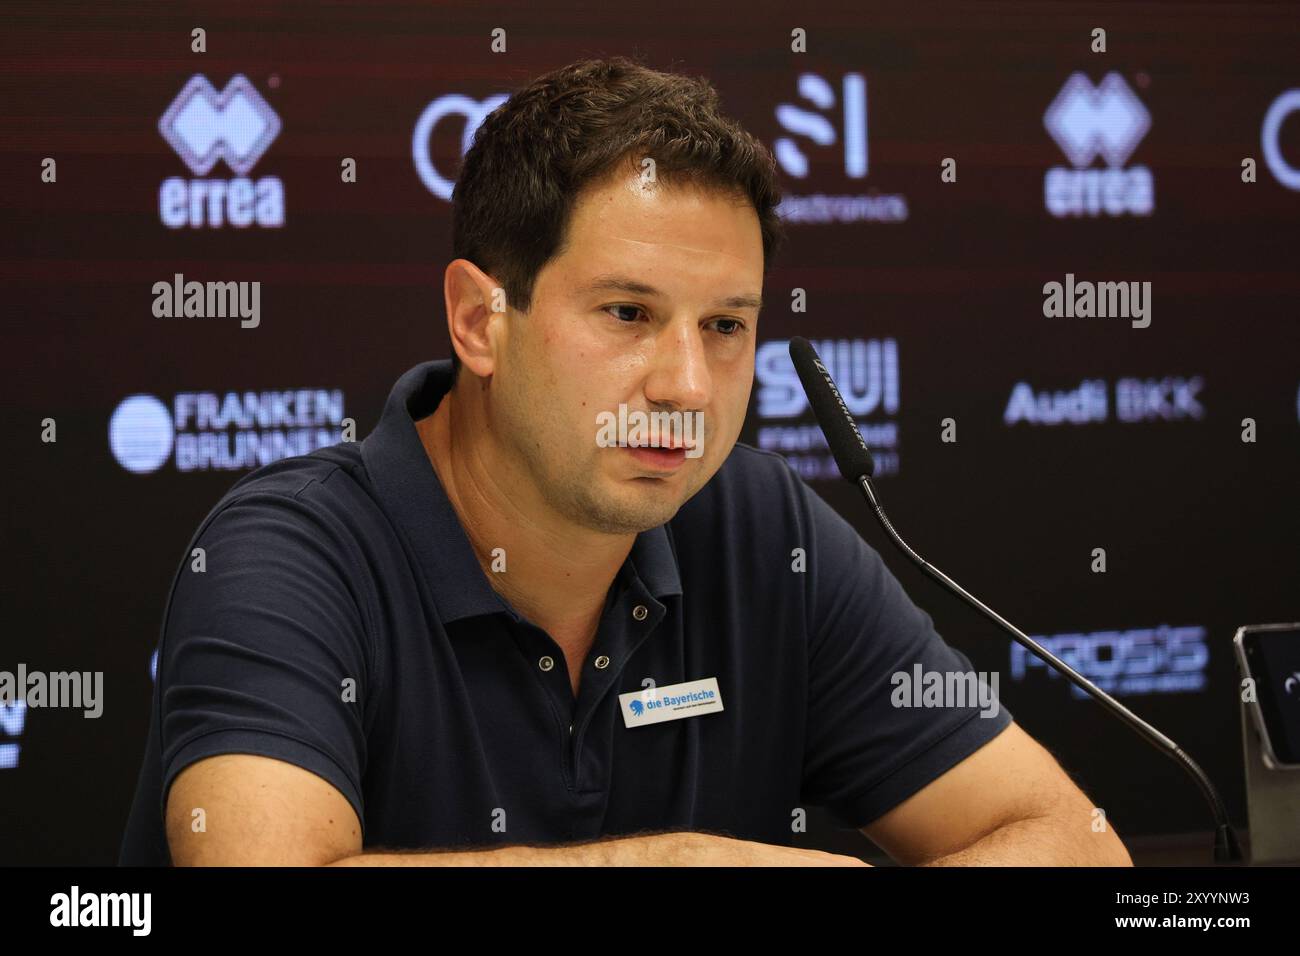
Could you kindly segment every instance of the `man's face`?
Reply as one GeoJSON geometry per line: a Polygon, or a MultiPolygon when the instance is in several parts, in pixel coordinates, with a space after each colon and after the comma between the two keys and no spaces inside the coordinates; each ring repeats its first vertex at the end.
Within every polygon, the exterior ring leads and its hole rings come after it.
{"type": "MultiPolygon", "coordinates": [[[[573,211],[565,249],[538,274],[530,313],[510,313],[490,386],[491,425],[554,509],[576,524],[606,533],[635,533],[663,524],[715,474],[739,437],[752,388],[763,253],[758,216],[742,197],[692,188],[645,187],[638,174],[629,172],[583,191],[573,211]],[[697,429],[689,437],[703,445],[698,457],[629,450],[625,445],[601,445],[602,426],[618,416],[621,403],[631,424],[639,413],[678,412],[671,421],[697,429]]],[[[685,437],[675,432],[657,436],[666,445],[685,437]]]]}

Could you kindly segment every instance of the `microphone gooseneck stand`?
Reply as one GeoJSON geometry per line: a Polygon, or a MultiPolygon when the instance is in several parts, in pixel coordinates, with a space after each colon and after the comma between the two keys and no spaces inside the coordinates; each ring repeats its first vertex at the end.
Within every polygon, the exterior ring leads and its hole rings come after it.
{"type": "Polygon", "coordinates": [[[874,472],[874,460],[834,381],[809,342],[800,336],[790,340],[790,354],[806,394],[842,475],[862,490],[875,516],[893,544],[928,575],[1007,632],[1013,640],[1044,661],[1100,703],[1103,707],[1184,769],[1192,777],[1211,808],[1215,821],[1214,859],[1218,862],[1236,862],[1242,859],[1241,849],[1219,793],[1201,767],[1177,744],[978,599],[912,549],[895,530],[881,504],[871,479],[874,472]]]}

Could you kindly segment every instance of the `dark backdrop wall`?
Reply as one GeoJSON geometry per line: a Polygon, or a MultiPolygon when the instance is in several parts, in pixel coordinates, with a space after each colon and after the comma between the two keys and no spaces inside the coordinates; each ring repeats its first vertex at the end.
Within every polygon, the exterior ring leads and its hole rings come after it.
{"type": "MultiPolygon", "coordinates": [[[[1300,208],[1300,9],[1288,4],[861,3],[597,5],[574,3],[6,3],[0,37],[4,135],[0,144],[5,346],[0,352],[8,448],[1,669],[103,671],[104,711],[96,720],[72,710],[0,707],[0,862],[112,863],[136,778],[149,715],[152,655],[168,585],[194,527],[226,488],[261,460],[338,441],[350,418],[365,437],[394,378],[417,361],[449,355],[440,281],[450,255],[449,194],[466,140],[485,111],[532,76],[586,55],[635,54],[652,66],[707,75],[731,112],[777,153],[792,243],[766,287],[753,399],[742,440],[787,453],[827,499],[876,545],[946,638],[999,678],[1001,696],[1026,729],[1054,751],[1125,836],[1207,829],[1208,812],[1184,775],[892,552],[855,489],[832,475],[784,351],[790,335],[812,338],[842,383],[881,462],[880,490],[896,524],[919,551],[1179,741],[1220,784],[1238,824],[1244,822],[1237,701],[1229,638],[1239,624],[1300,618],[1296,557],[1300,422],[1296,232],[1300,208]],[[155,282],[260,281],[257,319],[158,317],[155,282]],[[1121,317],[1045,316],[1047,283],[1116,282],[1142,294],[1121,317]],[[192,29],[206,30],[206,52],[192,51],[192,29]],[[795,29],[806,30],[806,53],[791,51],[795,29]]],[[[844,835],[816,816],[817,840],[842,847],[844,835]]]]}

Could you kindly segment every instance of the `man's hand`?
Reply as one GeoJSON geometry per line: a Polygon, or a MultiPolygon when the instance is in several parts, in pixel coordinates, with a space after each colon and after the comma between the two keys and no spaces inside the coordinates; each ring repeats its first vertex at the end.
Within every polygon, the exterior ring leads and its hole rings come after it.
{"type": "Polygon", "coordinates": [[[676,865],[717,866],[755,866],[870,867],[868,863],[855,857],[814,850],[794,848],[742,840],[703,833],[680,833],[667,835],[681,838],[676,849],[677,858],[671,861],[676,865]]]}
{"type": "Polygon", "coordinates": [[[445,866],[542,867],[546,866],[727,867],[771,866],[788,867],[863,867],[871,865],[851,856],[742,840],[704,832],[677,831],[608,838],[582,843],[537,846],[521,845],[482,850],[416,851],[370,851],[336,861],[333,866],[445,866]]]}

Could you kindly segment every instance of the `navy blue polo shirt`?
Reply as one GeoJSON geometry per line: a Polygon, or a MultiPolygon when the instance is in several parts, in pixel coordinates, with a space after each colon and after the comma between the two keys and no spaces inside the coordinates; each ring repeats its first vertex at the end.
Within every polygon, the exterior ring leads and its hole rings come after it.
{"type": "Polygon", "coordinates": [[[872,822],[996,736],[1013,719],[1005,707],[986,718],[975,701],[964,707],[895,707],[894,673],[970,671],[968,659],[941,639],[874,550],[777,455],[738,443],[713,478],[664,525],[640,533],[611,587],[575,700],[561,648],[493,589],[423,449],[413,421],[431,413],[450,386],[451,362],[418,364],[396,382],[377,427],[362,443],[344,443],[262,467],[238,481],[198,528],[175,579],[165,613],[146,751],[120,857],[125,865],[170,863],[163,821],[167,789],[183,768],[213,754],[246,753],[278,758],[309,770],[335,786],[356,809],[366,849],[485,847],[518,843],[557,843],[649,830],[694,829],[793,846],[796,809],[819,804],[852,828],[872,822]],[[619,694],[703,679],[717,679],[723,710],[633,727],[624,726],[619,694]],[[207,569],[194,572],[189,553],[203,547],[207,569]]]}

